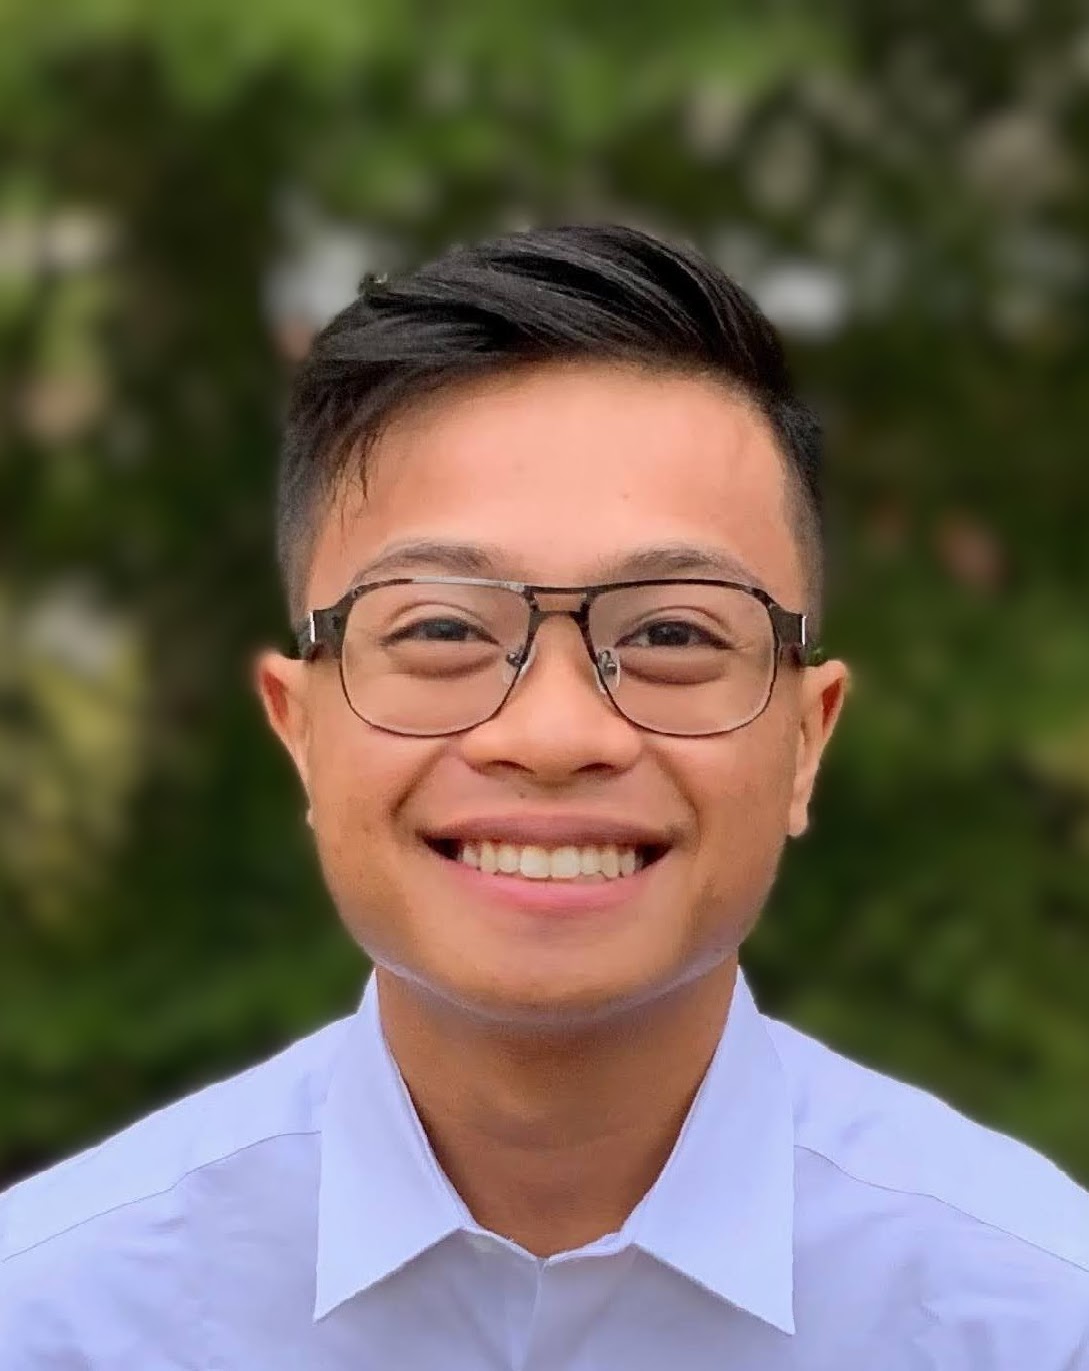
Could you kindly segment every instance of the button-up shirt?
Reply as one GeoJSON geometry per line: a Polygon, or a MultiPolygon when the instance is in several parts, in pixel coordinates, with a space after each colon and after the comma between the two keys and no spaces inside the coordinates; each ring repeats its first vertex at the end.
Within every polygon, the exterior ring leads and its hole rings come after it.
{"type": "Polygon", "coordinates": [[[382,1032],[377,982],[370,978],[357,1013],[329,1025],[261,1065],[197,1092],[0,1195],[0,1366],[6,1371],[391,1371],[664,1371],[1089,1371],[1089,1195],[1043,1157],[916,1089],[860,1066],[759,1012],[742,975],[714,1055],[663,1171],[618,1231],[543,1260],[478,1225],[439,1166],[382,1032]]]}

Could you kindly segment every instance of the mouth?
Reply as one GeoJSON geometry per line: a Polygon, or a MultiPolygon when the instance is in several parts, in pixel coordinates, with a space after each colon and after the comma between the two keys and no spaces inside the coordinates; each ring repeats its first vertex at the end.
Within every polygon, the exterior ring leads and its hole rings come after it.
{"type": "Polygon", "coordinates": [[[423,836],[426,845],[436,854],[446,860],[486,875],[497,875],[545,885],[578,885],[620,882],[639,874],[659,862],[669,849],[668,844],[619,844],[574,843],[542,845],[507,842],[501,839],[469,840],[423,836]]]}

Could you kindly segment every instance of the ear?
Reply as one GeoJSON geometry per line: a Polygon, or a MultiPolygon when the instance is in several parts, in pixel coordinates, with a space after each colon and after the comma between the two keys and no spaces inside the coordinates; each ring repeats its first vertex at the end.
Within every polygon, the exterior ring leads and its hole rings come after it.
{"type": "Polygon", "coordinates": [[[845,662],[833,660],[803,670],[800,692],[800,716],[794,780],[789,813],[788,831],[791,837],[799,837],[808,829],[808,810],[820,763],[842,709],[849,683],[849,673],[845,662]]]}
{"type": "MultiPolygon", "coordinates": [[[[309,745],[310,723],[308,680],[305,663],[270,649],[259,653],[253,664],[253,681],[270,726],[286,749],[294,764],[309,801],[309,745]]],[[[307,822],[312,823],[311,810],[307,808],[307,822]]]]}

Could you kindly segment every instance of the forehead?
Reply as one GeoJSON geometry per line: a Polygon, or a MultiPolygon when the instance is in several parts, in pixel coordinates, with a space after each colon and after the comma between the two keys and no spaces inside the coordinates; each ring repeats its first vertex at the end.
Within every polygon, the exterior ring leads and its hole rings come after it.
{"type": "MultiPolygon", "coordinates": [[[[486,559],[474,572],[560,585],[613,578],[601,572],[643,554],[634,574],[653,574],[645,555],[658,547],[695,546],[718,555],[721,565],[702,574],[719,575],[745,571],[788,607],[801,607],[803,577],[789,514],[785,465],[767,423],[751,403],[712,380],[621,366],[577,363],[506,373],[459,384],[406,408],[387,426],[368,456],[365,496],[357,478],[349,477],[319,525],[309,583],[309,605],[329,604],[382,557],[381,574],[397,574],[389,549],[409,542],[454,543],[485,548],[486,559]]],[[[467,571],[465,558],[443,567],[436,551],[435,570],[467,571]]],[[[407,572],[424,570],[417,556],[407,572]]]]}

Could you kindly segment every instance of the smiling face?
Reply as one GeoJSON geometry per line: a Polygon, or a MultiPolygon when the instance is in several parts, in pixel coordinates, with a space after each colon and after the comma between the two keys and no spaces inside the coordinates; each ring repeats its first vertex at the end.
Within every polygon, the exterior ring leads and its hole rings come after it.
{"type": "MultiPolygon", "coordinates": [[[[497,717],[462,734],[437,738],[402,737],[374,729],[349,709],[332,659],[303,663],[266,652],[258,664],[258,683],[270,722],[292,755],[308,795],[320,861],[330,893],[348,930],[386,976],[481,1018],[513,1026],[583,1024],[641,1005],[728,967],[766,900],[787,835],[802,832],[817,765],[839,709],[846,674],[841,662],[801,670],[784,664],[767,708],[752,724],[730,734],[686,739],[640,731],[616,712],[600,689],[574,621],[554,616],[541,625],[533,661],[497,717]],[[663,834],[669,851],[625,888],[623,876],[596,905],[572,913],[490,897],[486,879],[435,853],[424,837],[480,818],[575,815],[663,834]]],[[[696,544],[737,565],[787,609],[804,609],[806,580],[792,520],[785,467],[766,422],[752,407],[712,381],[606,365],[566,364],[475,380],[419,402],[386,428],[369,458],[366,499],[353,487],[323,516],[305,594],[308,609],[332,605],[391,546],[409,540],[476,545],[491,550],[491,576],[557,586],[615,579],[603,572],[654,546],[696,544]]],[[[431,566],[383,567],[380,576],[465,572],[437,561],[431,566]]],[[[543,883],[524,882],[538,897],[543,883]]]]}

